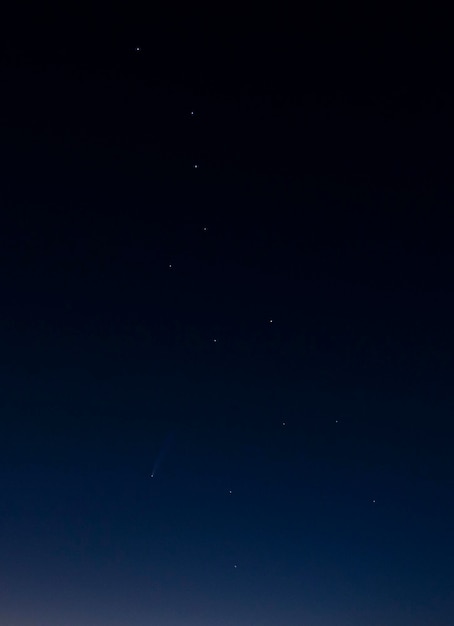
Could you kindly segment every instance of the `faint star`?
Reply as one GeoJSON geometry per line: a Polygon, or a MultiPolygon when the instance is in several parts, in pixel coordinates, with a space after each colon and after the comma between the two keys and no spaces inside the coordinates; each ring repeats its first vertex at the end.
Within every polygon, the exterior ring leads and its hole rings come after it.
{"type": "Polygon", "coordinates": [[[138,52],[142,49],[140,47],[136,47],[135,50],[137,52],[138,52]]]}
{"type": "Polygon", "coordinates": [[[234,565],[235,570],[237,567],[237,565],[234,565]]]}
{"type": "Polygon", "coordinates": [[[232,490],[229,490],[229,494],[232,494],[232,490]]]}
{"type": "Polygon", "coordinates": [[[194,116],[194,111],[191,111],[190,114],[192,116],[194,116]]]}
{"type": "Polygon", "coordinates": [[[216,343],[217,341],[217,339],[213,339],[213,342],[216,343]]]}
{"type": "Polygon", "coordinates": [[[196,163],[194,166],[194,169],[198,169],[198,165],[196,163]]]}
{"type": "Polygon", "coordinates": [[[207,227],[204,227],[203,230],[206,231],[207,231],[207,227]]]}
{"type": "Polygon", "coordinates": [[[286,424],[286,422],[282,422],[282,425],[285,426],[286,424]]]}
{"type": "Polygon", "coordinates": [[[374,500],[372,500],[373,503],[377,503],[376,502],[375,498],[374,500]]]}
{"type": "Polygon", "coordinates": [[[170,270],[172,268],[172,264],[169,264],[168,268],[169,267],[170,270]]]}
{"type": "Polygon", "coordinates": [[[269,323],[273,323],[273,319],[271,319],[270,318],[269,323]]]}

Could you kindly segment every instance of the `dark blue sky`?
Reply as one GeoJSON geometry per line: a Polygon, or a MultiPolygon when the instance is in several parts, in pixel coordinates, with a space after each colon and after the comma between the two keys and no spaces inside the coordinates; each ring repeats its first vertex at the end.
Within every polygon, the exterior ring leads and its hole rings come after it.
{"type": "Polygon", "coordinates": [[[453,549],[452,378],[453,374],[452,105],[443,32],[417,40],[375,28],[354,38],[354,21],[337,33],[328,29],[267,28],[213,20],[208,30],[189,22],[149,22],[131,10],[102,24],[93,17],[61,15],[33,27],[30,15],[19,39],[14,29],[4,37],[2,51],[0,280],[1,284],[0,619],[3,626],[211,626],[364,626],[448,626],[453,620],[453,549]]]}

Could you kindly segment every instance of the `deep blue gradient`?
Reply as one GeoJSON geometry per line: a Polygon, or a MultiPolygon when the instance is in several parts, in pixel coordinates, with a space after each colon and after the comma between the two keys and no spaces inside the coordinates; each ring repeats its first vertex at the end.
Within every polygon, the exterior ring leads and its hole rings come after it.
{"type": "Polygon", "coordinates": [[[383,48],[324,39],[301,42],[291,34],[270,38],[244,33],[232,43],[226,31],[219,41],[148,29],[138,26],[98,31],[83,38],[75,25],[29,37],[20,45],[11,35],[3,53],[0,341],[0,621],[3,626],[413,626],[453,624],[453,349],[452,140],[451,94],[438,56],[416,46],[383,48]]]}

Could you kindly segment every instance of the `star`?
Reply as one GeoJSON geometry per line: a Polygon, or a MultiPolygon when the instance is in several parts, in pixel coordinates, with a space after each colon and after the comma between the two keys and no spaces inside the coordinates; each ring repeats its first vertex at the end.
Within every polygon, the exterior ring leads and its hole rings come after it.
{"type": "Polygon", "coordinates": [[[168,268],[169,267],[170,270],[172,268],[172,264],[169,264],[168,268]]]}
{"type": "Polygon", "coordinates": [[[196,164],[192,167],[194,167],[194,169],[198,169],[198,165],[196,164]]]}
{"type": "Polygon", "coordinates": [[[232,494],[232,490],[229,490],[229,494],[232,494]]]}
{"type": "Polygon", "coordinates": [[[213,342],[216,343],[217,343],[217,339],[213,339],[213,342]]]}
{"type": "Polygon", "coordinates": [[[192,116],[194,116],[194,111],[191,111],[190,114],[192,116]]]}
{"type": "Polygon", "coordinates": [[[137,52],[141,51],[141,48],[140,47],[136,47],[135,50],[137,52]]]}
{"type": "Polygon", "coordinates": [[[286,424],[286,422],[282,422],[282,425],[285,426],[286,424]]]}
{"type": "Polygon", "coordinates": [[[269,323],[273,323],[273,319],[271,319],[270,318],[269,323]]]}
{"type": "Polygon", "coordinates": [[[203,231],[207,232],[205,231],[207,231],[207,227],[203,227],[203,231]]]}

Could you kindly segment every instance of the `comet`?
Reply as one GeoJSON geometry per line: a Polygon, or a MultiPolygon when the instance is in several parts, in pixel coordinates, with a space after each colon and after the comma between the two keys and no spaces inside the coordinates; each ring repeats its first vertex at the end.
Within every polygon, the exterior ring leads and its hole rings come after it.
{"type": "Polygon", "coordinates": [[[163,459],[166,455],[172,443],[173,439],[173,433],[169,433],[161,446],[155,459],[150,477],[153,478],[155,477],[158,469],[161,464],[163,459]]]}

